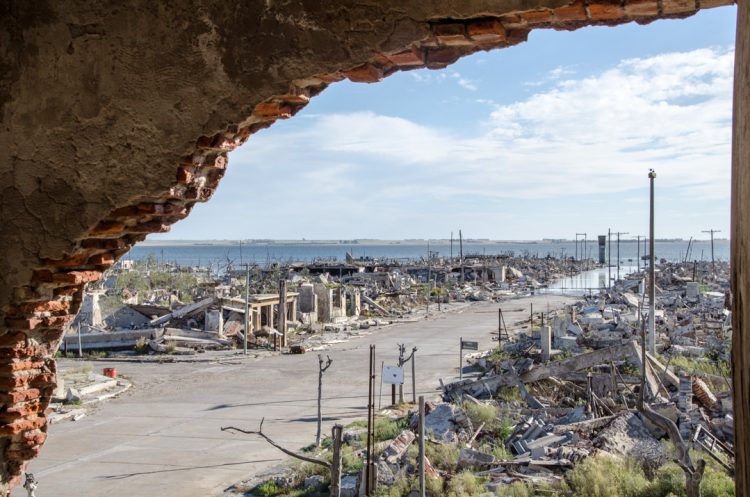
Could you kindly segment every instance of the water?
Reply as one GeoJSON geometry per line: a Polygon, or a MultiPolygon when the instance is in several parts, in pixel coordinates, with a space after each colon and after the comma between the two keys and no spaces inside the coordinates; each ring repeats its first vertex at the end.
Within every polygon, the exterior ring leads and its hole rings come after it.
{"type": "MultiPolygon", "coordinates": [[[[563,278],[552,284],[546,289],[544,293],[562,293],[576,295],[582,295],[590,292],[598,294],[598,290],[607,287],[607,281],[610,276],[613,280],[617,279],[617,266],[610,268],[606,267],[585,271],[573,276],[563,278]]],[[[625,275],[636,272],[638,268],[635,266],[620,266],[620,276],[622,279],[625,275]]]]}
{"type": "MultiPolygon", "coordinates": [[[[320,259],[344,261],[347,251],[358,257],[365,257],[415,260],[427,256],[427,244],[409,242],[391,243],[286,243],[253,244],[233,242],[204,244],[165,243],[154,244],[137,245],[123,258],[138,260],[154,257],[158,262],[171,263],[181,266],[203,266],[224,267],[228,264],[256,263],[261,265],[273,262],[288,262],[292,261],[307,262],[320,259]]],[[[512,254],[517,256],[542,257],[571,257],[576,255],[576,244],[572,242],[539,241],[535,242],[502,242],[464,243],[464,255],[479,254],[493,255],[512,254]]],[[[672,261],[683,260],[689,241],[656,241],[655,252],[657,259],[663,258],[672,261]]],[[[620,264],[636,264],[638,249],[635,241],[620,242],[620,264]]],[[[693,242],[690,260],[711,260],[710,241],[693,242]]],[[[725,240],[715,241],[715,259],[726,261],[729,257],[729,242],[725,240]]],[[[430,243],[430,251],[441,256],[450,256],[450,243],[430,243]]],[[[598,257],[598,248],[595,242],[588,241],[585,252],[593,260],[598,257]]],[[[616,264],[617,253],[616,244],[613,240],[612,247],[612,263],[616,264]]],[[[454,242],[453,255],[458,256],[458,243],[454,242]]],[[[582,241],[578,245],[579,256],[584,253],[582,241]]],[[[644,253],[643,243],[640,244],[640,255],[644,253]]]]}

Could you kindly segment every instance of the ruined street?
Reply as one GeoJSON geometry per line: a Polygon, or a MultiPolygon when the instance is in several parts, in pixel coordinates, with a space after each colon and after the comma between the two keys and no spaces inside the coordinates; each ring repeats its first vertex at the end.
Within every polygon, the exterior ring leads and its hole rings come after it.
{"type": "MultiPolygon", "coordinates": [[[[43,452],[29,467],[40,482],[39,494],[60,497],[90,495],[113,497],[212,497],[231,484],[282,462],[285,456],[258,438],[222,432],[219,427],[231,425],[254,430],[265,416],[264,431],[286,447],[296,450],[314,441],[316,423],[317,353],[309,352],[303,355],[279,355],[250,360],[232,354],[214,363],[148,363],[94,362],[94,368],[114,367],[133,382],[134,388],[119,398],[104,403],[94,413],[78,421],[52,425],[43,452]]],[[[371,335],[336,344],[321,353],[330,355],[334,362],[324,379],[324,434],[334,422],[345,424],[366,416],[368,344],[377,344],[377,370],[382,362],[395,364],[398,343],[419,347],[416,357],[418,394],[437,395],[438,378],[450,379],[458,375],[459,337],[479,341],[480,350],[492,347],[491,333],[497,329],[497,303],[478,303],[458,313],[445,314],[417,323],[406,323],[375,330],[371,335]]],[[[507,325],[527,318],[530,303],[537,309],[560,308],[574,299],[560,296],[544,295],[505,301],[501,304],[507,325]]],[[[61,360],[61,368],[76,368],[75,361],[61,360]]],[[[406,399],[411,397],[410,374],[407,368],[406,399]]],[[[389,403],[389,391],[383,387],[383,407],[389,403]]],[[[22,488],[16,488],[12,496],[26,495],[22,488]]]]}

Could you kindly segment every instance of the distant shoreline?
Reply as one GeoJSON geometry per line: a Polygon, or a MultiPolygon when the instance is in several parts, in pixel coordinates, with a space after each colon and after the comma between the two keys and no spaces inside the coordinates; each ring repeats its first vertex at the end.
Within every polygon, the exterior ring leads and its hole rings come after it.
{"type": "MultiPolygon", "coordinates": [[[[146,240],[137,245],[147,246],[254,246],[305,245],[349,246],[362,245],[387,245],[420,246],[428,244],[433,245],[450,245],[450,239],[418,239],[396,240],[368,239],[334,240],[281,240],[259,239],[250,239],[246,240],[146,240]]],[[[495,244],[499,245],[508,244],[526,244],[575,243],[574,239],[511,240],[472,239],[468,238],[463,240],[463,244],[495,244]]],[[[655,242],[687,242],[688,240],[680,238],[662,239],[657,238],[655,242]]],[[[637,240],[621,240],[621,244],[637,243],[637,240]]],[[[589,244],[597,244],[597,239],[593,237],[588,239],[589,244]]],[[[715,238],[714,242],[724,242],[729,240],[725,238],[715,238]]],[[[706,242],[711,240],[693,239],[694,242],[706,242]]],[[[453,238],[454,245],[458,245],[458,238],[453,238]]],[[[584,242],[580,238],[578,242],[584,242]]]]}

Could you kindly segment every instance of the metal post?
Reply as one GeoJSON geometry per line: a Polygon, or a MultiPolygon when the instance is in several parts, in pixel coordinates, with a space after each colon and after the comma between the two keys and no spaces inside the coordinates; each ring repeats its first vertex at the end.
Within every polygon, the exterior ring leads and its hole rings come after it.
{"type": "MultiPolygon", "coordinates": [[[[415,403],[416,401],[416,394],[415,365],[415,360],[416,358],[415,353],[412,355],[411,361],[412,371],[412,402],[415,403]]],[[[416,352],[416,347],[414,351],[415,352],[416,352]]]]}
{"type": "Polygon", "coordinates": [[[279,293],[278,316],[278,323],[279,331],[281,334],[281,347],[286,347],[287,343],[286,338],[287,326],[286,321],[287,323],[287,283],[285,277],[282,276],[279,280],[279,293]]]}
{"type": "Polygon", "coordinates": [[[714,248],[714,233],[717,233],[721,231],[719,230],[709,229],[711,230],[704,230],[701,232],[706,233],[710,233],[711,239],[711,253],[712,271],[715,275],[715,269],[714,248]]]}
{"type": "Polygon", "coordinates": [[[428,240],[427,249],[428,275],[427,280],[427,290],[428,294],[427,297],[426,310],[426,314],[429,315],[429,309],[431,294],[431,258],[429,242],[428,240]]]}
{"type": "Polygon", "coordinates": [[[459,360],[459,378],[461,381],[462,377],[462,364],[463,360],[462,349],[463,342],[462,337],[460,337],[459,360]]]}
{"type": "MultiPolygon", "coordinates": [[[[650,205],[649,234],[649,256],[650,260],[649,275],[649,319],[648,342],[648,350],[652,355],[656,355],[655,334],[655,260],[654,239],[655,235],[654,214],[654,181],[656,174],[652,168],[648,175],[650,182],[650,205]]],[[[644,365],[647,360],[643,358],[644,365]]]]}
{"type": "Polygon", "coordinates": [[[77,331],[78,351],[78,358],[82,358],[83,357],[82,350],[81,327],[80,323],[78,323],[77,327],[77,331]]]}
{"type": "Polygon", "coordinates": [[[425,405],[425,401],[424,396],[419,396],[419,412],[418,435],[418,441],[419,451],[418,455],[419,459],[418,463],[419,473],[419,479],[420,497],[425,497],[425,463],[426,459],[425,452],[425,405]]]}
{"type": "Polygon", "coordinates": [[[461,275],[461,283],[463,284],[465,280],[464,265],[463,251],[462,236],[462,232],[463,231],[459,230],[459,247],[460,253],[461,275]]]}
{"type": "Polygon", "coordinates": [[[611,229],[608,229],[608,283],[607,288],[610,288],[612,279],[611,276],[611,229]]]}
{"type": "Polygon", "coordinates": [[[246,356],[248,353],[248,347],[249,325],[249,290],[250,276],[249,263],[246,266],[246,277],[245,300],[245,312],[244,327],[243,348],[243,352],[246,356]]]}
{"type": "Polygon", "coordinates": [[[330,493],[330,497],[340,497],[341,469],[342,471],[342,457],[341,452],[343,427],[339,424],[335,424],[332,429],[332,436],[333,446],[332,453],[331,474],[330,493]]]}
{"type": "Polygon", "coordinates": [[[367,448],[365,474],[365,496],[371,495],[371,474],[373,461],[372,454],[374,447],[374,400],[375,358],[375,344],[370,345],[368,387],[369,388],[368,397],[367,448]]]}

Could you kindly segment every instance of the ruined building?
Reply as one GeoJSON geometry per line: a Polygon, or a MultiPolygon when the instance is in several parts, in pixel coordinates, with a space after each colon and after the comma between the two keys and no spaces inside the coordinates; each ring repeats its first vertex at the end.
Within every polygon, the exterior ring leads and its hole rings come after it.
{"type": "MultiPolygon", "coordinates": [[[[54,354],[64,328],[81,306],[84,285],[100,278],[103,270],[149,233],[168,231],[171,224],[187,216],[195,203],[209,200],[227,167],[227,153],[276,120],[291,117],[329,85],[346,78],[356,82],[374,83],[394,72],[422,67],[440,69],[468,54],[522,43],[532,29],[570,29],[691,16],[699,10],[729,4],[732,0],[466,0],[332,2],[197,0],[179,2],[42,0],[35,2],[8,0],[0,3],[0,171],[4,179],[0,201],[0,394],[3,404],[0,422],[0,495],[17,483],[26,463],[42,449],[47,427],[43,413],[55,384],[54,354]]],[[[734,372],[738,495],[750,495],[750,421],[750,320],[748,316],[750,237],[750,1],[738,5],[732,184],[732,248],[734,320],[734,372]]]]}

